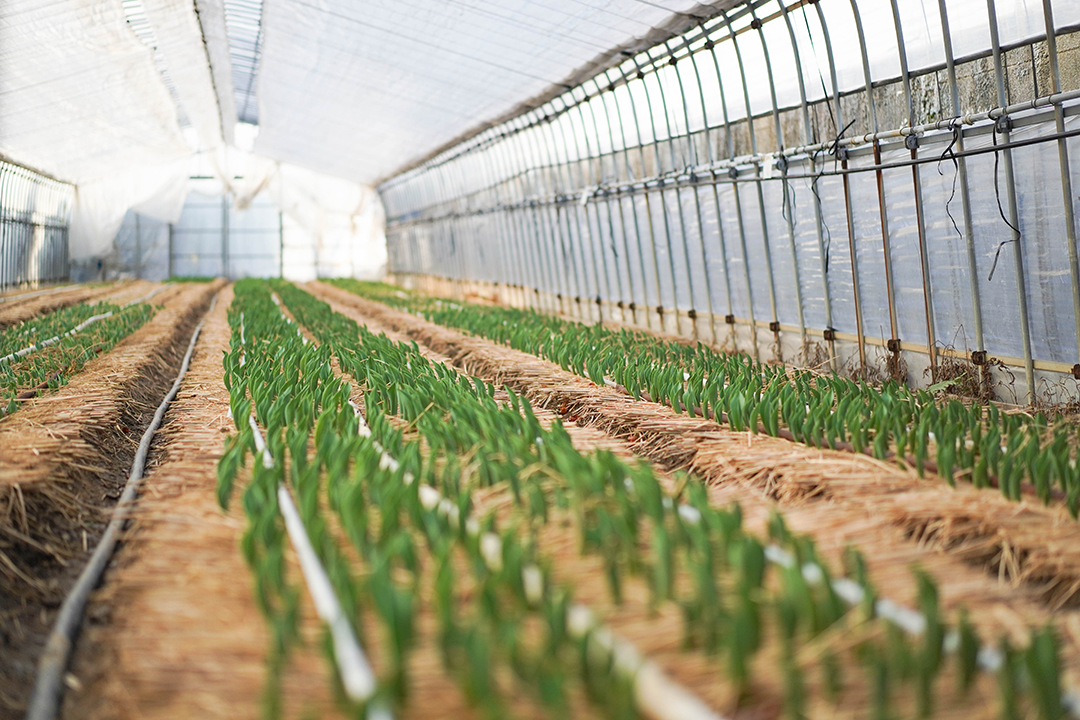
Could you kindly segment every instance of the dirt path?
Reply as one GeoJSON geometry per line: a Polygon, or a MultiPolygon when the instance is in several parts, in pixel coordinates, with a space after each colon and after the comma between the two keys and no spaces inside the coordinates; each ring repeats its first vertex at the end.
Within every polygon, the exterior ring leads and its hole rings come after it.
{"type": "Polygon", "coordinates": [[[603,388],[536,357],[436,325],[318,282],[307,285],[317,297],[355,310],[452,359],[454,364],[486,379],[526,392],[534,404],[561,413],[627,442],[631,449],[665,466],[690,469],[707,481],[714,502],[724,504],[739,500],[750,517],[761,523],[773,506],[783,511],[792,529],[814,536],[825,556],[837,561],[846,544],[856,545],[865,555],[879,590],[902,603],[915,602],[911,567],[917,563],[939,580],[944,608],[967,607],[988,638],[1005,631],[1022,637],[1024,625],[1039,625],[1052,620],[1061,632],[1072,687],[1080,685],[1080,614],[1071,607],[1080,581],[1080,525],[1060,509],[1008,501],[995,493],[966,488],[952,489],[940,482],[924,481],[894,465],[844,453],[818,450],[779,439],[736,432],[712,422],[676,414],[670,408],[633,399],[610,388],[603,388]]]}
{"type": "Polygon", "coordinates": [[[59,603],[83,565],[104,526],[104,509],[116,501],[140,436],[172,382],[192,332],[219,285],[205,285],[164,293],[164,309],[107,353],[91,361],[66,386],[41,397],[0,422],[0,574],[0,718],[21,718],[39,653],[59,603]]]}
{"type": "MultiPolygon", "coordinates": [[[[185,380],[154,447],[152,464],[131,525],[104,586],[93,599],[90,612],[92,624],[84,631],[72,669],[81,690],[67,694],[64,716],[68,718],[258,718],[266,681],[266,658],[270,641],[265,619],[256,605],[251,573],[238,546],[246,523],[239,501],[225,514],[216,503],[216,468],[226,436],[235,428],[228,414],[228,393],[222,381],[221,355],[228,348],[230,333],[226,315],[233,291],[225,289],[204,329],[185,380]]],[[[326,664],[318,650],[318,630],[305,622],[307,648],[294,656],[285,683],[286,717],[333,715],[326,664]]]]}

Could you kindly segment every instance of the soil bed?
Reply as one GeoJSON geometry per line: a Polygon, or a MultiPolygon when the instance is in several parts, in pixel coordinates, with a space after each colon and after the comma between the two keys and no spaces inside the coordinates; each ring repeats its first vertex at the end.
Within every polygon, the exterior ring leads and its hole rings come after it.
{"type": "Polygon", "coordinates": [[[679,415],[665,406],[633,399],[610,388],[603,388],[536,357],[447,329],[321,283],[311,283],[308,290],[340,307],[350,307],[453,359],[454,364],[490,381],[504,383],[528,395],[533,402],[627,441],[634,450],[669,468],[687,468],[707,480],[717,503],[738,500],[746,506],[758,505],[760,516],[773,504],[786,513],[793,529],[814,536],[827,557],[838,558],[845,544],[856,544],[866,556],[879,589],[900,602],[914,601],[910,567],[918,563],[939,579],[944,607],[967,606],[988,637],[1052,619],[1061,632],[1072,687],[1077,686],[1077,663],[1080,659],[1080,614],[1074,610],[1080,578],[1080,525],[1060,509],[1009,501],[992,492],[950,487],[939,481],[922,480],[894,465],[844,453],[810,448],[780,439],[734,432],[713,422],[679,415]]]}
{"type": "Polygon", "coordinates": [[[126,292],[132,285],[145,283],[148,292],[151,283],[144,281],[140,283],[125,282],[94,287],[76,285],[62,292],[23,299],[15,299],[0,305],[0,331],[29,319],[49,313],[61,308],[84,302],[95,302],[108,299],[126,292]]]}
{"type": "Polygon", "coordinates": [[[153,299],[164,306],[154,317],[104,355],[91,361],[65,386],[34,401],[0,422],[0,551],[0,718],[22,718],[38,657],[60,602],[77,576],[107,521],[107,510],[118,498],[141,434],[172,383],[193,330],[221,283],[164,291],[153,299]]]}

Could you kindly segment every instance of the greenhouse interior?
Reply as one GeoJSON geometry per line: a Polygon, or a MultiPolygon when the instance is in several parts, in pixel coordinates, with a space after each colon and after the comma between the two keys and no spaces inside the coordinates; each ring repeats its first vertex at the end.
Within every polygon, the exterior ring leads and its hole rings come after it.
{"type": "Polygon", "coordinates": [[[1080,1],[1066,0],[7,0],[0,4],[0,720],[586,718],[673,720],[942,719],[1062,720],[1080,715],[1080,1]]]}

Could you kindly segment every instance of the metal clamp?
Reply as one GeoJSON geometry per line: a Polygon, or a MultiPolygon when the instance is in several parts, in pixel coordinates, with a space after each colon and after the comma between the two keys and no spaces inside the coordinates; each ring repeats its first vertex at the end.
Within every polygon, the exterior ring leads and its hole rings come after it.
{"type": "Polygon", "coordinates": [[[886,345],[889,352],[896,354],[900,352],[901,348],[901,342],[899,338],[892,338],[887,341],[886,345]]]}
{"type": "Polygon", "coordinates": [[[769,330],[774,333],[779,333],[781,329],[779,321],[771,321],[768,326],[769,330]]]}

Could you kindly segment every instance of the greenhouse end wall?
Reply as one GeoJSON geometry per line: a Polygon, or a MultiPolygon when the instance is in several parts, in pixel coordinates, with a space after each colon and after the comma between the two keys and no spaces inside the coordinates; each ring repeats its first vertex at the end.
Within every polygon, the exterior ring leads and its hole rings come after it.
{"type": "Polygon", "coordinates": [[[531,110],[497,125],[382,183],[391,271],[400,282],[449,295],[477,294],[591,321],[624,322],[698,339],[728,349],[878,380],[891,376],[919,386],[954,379],[976,392],[1015,402],[1074,399],[1080,370],[1080,264],[1077,259],[1076,191],[1080,178],[1080,6],[1069,2],[996,3],[992,0],[826,0],[790,3],[760,0],[690,23],[683,33],[613,66],[531,110]]]}

